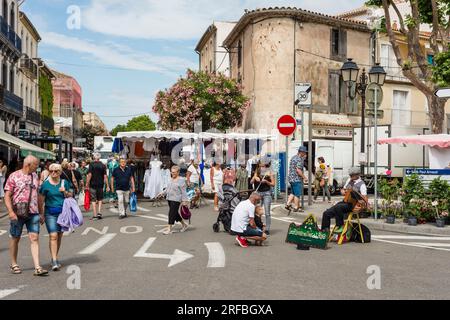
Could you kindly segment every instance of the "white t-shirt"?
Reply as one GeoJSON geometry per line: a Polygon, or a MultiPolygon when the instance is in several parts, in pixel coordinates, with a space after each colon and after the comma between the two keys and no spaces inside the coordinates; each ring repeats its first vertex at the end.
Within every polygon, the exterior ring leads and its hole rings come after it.
{"type": "Polygon", "coordinates": [[[200,172],[200,168],[196,169],[192,164],[190,167],[189,165],[188,172],[190,172],[191,173],[190,180],[191,183],[197,183],[198,185],[200,178],[199,174],[200,172]]]}
{"type": "Polygon", "coordinates": [[[243,233],[247,228],[249,224],[250,219],[255,217],[255,206],[249,199],[240,203],[235,209],[232,218],[231,231],[238,233],[243,233]]]}

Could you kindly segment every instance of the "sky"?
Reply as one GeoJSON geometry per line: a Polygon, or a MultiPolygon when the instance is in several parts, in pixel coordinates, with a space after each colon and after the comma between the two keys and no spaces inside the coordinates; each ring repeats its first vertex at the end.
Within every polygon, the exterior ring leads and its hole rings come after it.
{"type": "Polygon", "coordinates": [[[151,111],[156,93],[172,86],[178,78],[185,75],[187,68],[198,69],[198,56],[195,52],[196,45],[208,26],[214,21],[238,21],[246,9],[251,10],[264,7],[289,6],[330,14],[334,14],[350,10],[361,6],[365,0],[299,0],[295,1],[275,0],[111,0],[26,0],[19,9],[26,13],[40,34],[42,39],[39,45],[39,55],[51,68],[72,76],[79,82],[83,91],[83,112],[96,112],[110,130],[119,124],[124,124],[134,116],[148,113],[154,121],[158,119],[151,111]]]}

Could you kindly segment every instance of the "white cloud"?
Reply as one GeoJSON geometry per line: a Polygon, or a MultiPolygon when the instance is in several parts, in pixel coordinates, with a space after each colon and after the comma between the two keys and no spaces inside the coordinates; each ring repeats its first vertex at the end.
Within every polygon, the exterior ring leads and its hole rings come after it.
{"type": "Polygon", "coordinates": [[[86,54],[88,58],[100,64],[112,66],[120,68],[135,70],[154,72],[165,74],[172,76],[177,76],[179,71],[188,68],[196,68],[196,62],[181,58],[172,56],[157,56],[146,53],[147,52],[136,51],[131,48],[124,45],[111,42],[106,42],[99,44],[89,41],[52,32],[47,32],[42,34],[43,42],[46,45],[52,46],[81,53],[86,54]]]}
{"type": "Polygon", "coordinates": [[[198,39],[210,23],[214,20],[230,20],[237,21],[243,14],[245,9],[252,9],[264,7],[287,6],[295,7],[327,13],[337,13],[358,7],[363,4],[364,0],[249,0],[163,0],[91,0],[90,4],[82,10],[82,25],[92,31],[112,35],[132,38],[151,39],[168,39],[185,40],[198,39]]]}

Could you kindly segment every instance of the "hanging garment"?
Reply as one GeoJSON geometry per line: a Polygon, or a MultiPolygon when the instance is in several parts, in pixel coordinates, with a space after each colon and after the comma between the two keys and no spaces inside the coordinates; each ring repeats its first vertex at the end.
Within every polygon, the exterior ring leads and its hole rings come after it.
{"type": "Polygon", "coordinates": [[[121,153],[124,148],[124,146],[121,138],[115,138],[114,141],[113,145],[112,150],[113,153],[117,153],[117,154],[121,153]]]}
{"type": "Polygon", "coordinates": [[[150,193],[150,182],[151,170],[150,168],[146,170],[144,176],[144,183],[145,187],[144,192],[144,197],[146,198],[150,198],[149,191],[150,193]]]}
{"type": "Polygon", "coordinates": [[[236,189],[239,191],[247,190],[248,188],[248,174],[246,169],[241,167],[237,170],[236,177],[236,189]]]}
{"type": "Polygon", "coordinates": [[[156,148],[156,140],[152,138],[153,139],[146,139],[143,146],[144,150],[150,152],[150,151],[154,151],[156,148]]]}
{"type": "Polygon", "coordinates": [[[148,181],[149,186],[148,189],[146,188],[147,193],[147,197],[151,199],[155,199],[163,190],[162,185],[162,179],[161,170],[162,162],[158,161],[151,161],[150,164],[151,171],[150,176],[149,183],[148,181]]]}
{"type": "Polygon", "coordinates": [[[170,172],[170,170],[168,169],[164,169],[161,171],[162,183],[162,189],[165,190],[168,186],[171,177],[170,172]]]}
{"type": "Polygon", "coordinates": [[[144,147],[143,148],[144,144],[143,142],[136,142],[135,145],[135,156],[138,157],[143,157],[145,152],[144,147]]]}

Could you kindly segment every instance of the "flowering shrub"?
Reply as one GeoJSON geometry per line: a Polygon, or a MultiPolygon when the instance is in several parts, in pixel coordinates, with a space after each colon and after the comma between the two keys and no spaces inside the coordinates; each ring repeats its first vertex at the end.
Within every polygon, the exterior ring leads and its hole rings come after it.
{"type": "Polygon", "coordinates": [[[159,115],[162,129],[171,131],[179,129],[185,129],[193,132],[195,121],[202,121],[204,131],[214,128],[223,131],[241,124],[244,112],[251,104],[250,100],[242,94],[242,88],[235,80],[228,78],[222,74],[213,74],[188,70],[185,78],[181,78],[174,86],[158,93],[154,104],[153,111],[159,115]]]}
{"type": "Polygon", "coordinates": [[[432,204],[434,216],[437,219],[444,218],[448,217],[448,212],[450,208],[449,197],[450,199],[450,186],[447,181],[438,178],[438,179],[433,180],[429,187],[429,193],[428,197],[432,204]]]}

